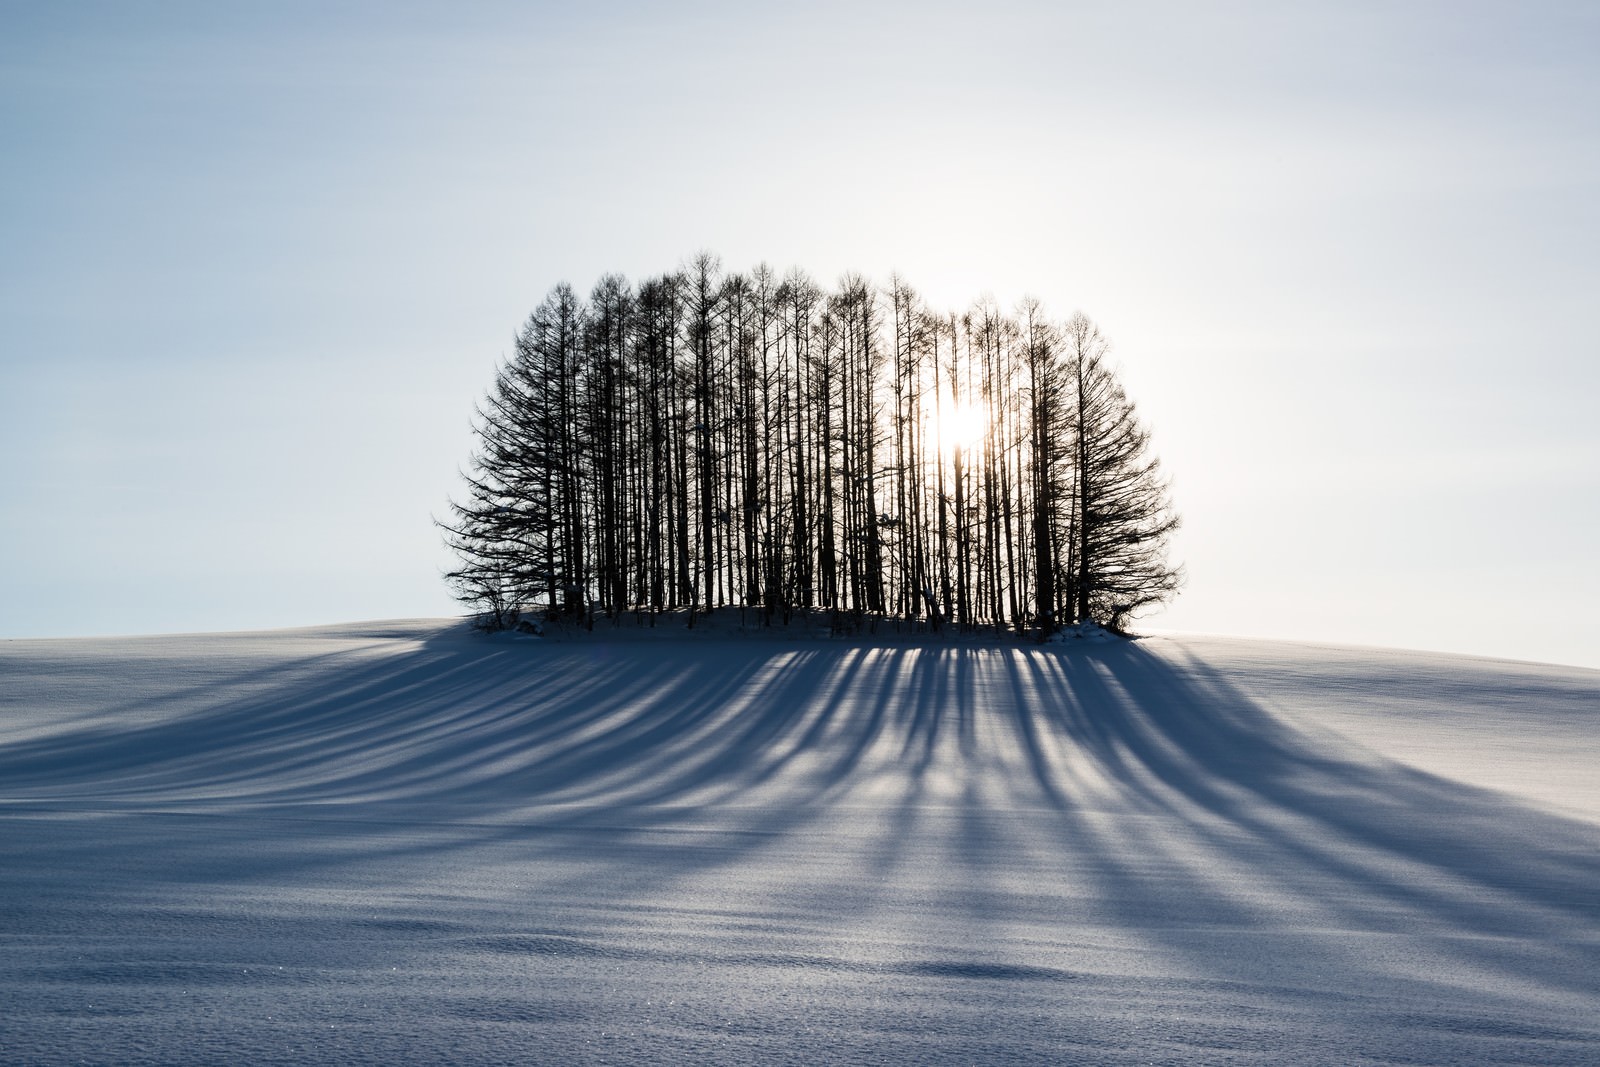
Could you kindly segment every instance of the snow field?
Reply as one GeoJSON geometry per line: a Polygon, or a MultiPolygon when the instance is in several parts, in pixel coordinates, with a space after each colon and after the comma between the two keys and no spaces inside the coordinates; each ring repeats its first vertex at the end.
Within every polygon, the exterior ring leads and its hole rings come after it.
{"type": "Polygon", "coordinates": [[[452,623],[425,620],[261,634],[0,642],[0,1063],[747,1063],[1594,1063],[1600,1058],[1600,672],[1425,654],[1188,637],[1021,647],[990,643],[486,638],[452,623]]]}

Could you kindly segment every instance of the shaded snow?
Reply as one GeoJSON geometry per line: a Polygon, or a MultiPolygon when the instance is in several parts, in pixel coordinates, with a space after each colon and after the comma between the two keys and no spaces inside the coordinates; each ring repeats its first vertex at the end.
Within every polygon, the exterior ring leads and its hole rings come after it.
{"type": "Polygon", "coordinates": [[[418,620],[266,634],[0,643],[0,1061],[9,1063],[440,1062],[1596,1063],[1600,1057],[1600,672],[1440,656],[1187,637],[1018,647],[995,643],[505,640],[418,620]]]}
{"type": "Polygon", "coordinates": [[[1050,643],[1070,644],[1075,642],[1108,643],[1121,640],[1117,635],[1105,629],[1091,620],[1065,627],[1050,636],[1050,643]]]}

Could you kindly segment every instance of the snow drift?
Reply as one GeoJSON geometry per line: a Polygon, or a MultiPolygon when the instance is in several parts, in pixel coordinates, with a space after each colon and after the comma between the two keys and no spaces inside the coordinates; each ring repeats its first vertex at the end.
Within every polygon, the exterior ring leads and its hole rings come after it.
{"type": "Polygon", "coordinates": [[[766,1062],[1589,1063],[1600,1055],[1600,672],[1444,656],[1197,638],[1057,644],[511,640],[422,620],[261,634],[0,643],[0,997],[0,1061],[21,1063],[766,1062]]]}

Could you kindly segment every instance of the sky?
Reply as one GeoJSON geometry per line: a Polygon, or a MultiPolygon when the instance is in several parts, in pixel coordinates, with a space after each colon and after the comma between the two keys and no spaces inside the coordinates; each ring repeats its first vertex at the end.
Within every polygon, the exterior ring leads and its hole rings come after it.
{"type": "Polygon", "coordinates": [[[1101,325],[1171,481],[1187,587],[1144,628],[1454,651],[1600,667],[1596,533],[1600,528],[1600,330],[1600,10],[1588,3],[1191,3],[509,4],[0,3],[0,637],[227,630],[458,613],[439,574],[449,563],[436,528],[472,447],[471,414],[525,316],[558,281],[585,291],[606,271],[640,279],[710,249],[730,268],[800,266],[825,283],[852,269],[882,280],[897,270],[939,308],[1034,296],[1061,319],[1081,310],[1101,325]]]}

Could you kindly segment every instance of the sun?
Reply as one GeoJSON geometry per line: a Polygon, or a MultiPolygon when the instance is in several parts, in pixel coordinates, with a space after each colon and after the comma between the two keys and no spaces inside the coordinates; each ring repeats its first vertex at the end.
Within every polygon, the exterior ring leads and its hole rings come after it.
{"type": "Polygon", "coordinates": [[[946,456],[952,456],[958,449],[964,453],[970,453],[982,446],[987,428],[987,415],[980,406],[964,403],[946,402],[941,405],[935,419],[935,428],[940,452],[946,456]]]}

